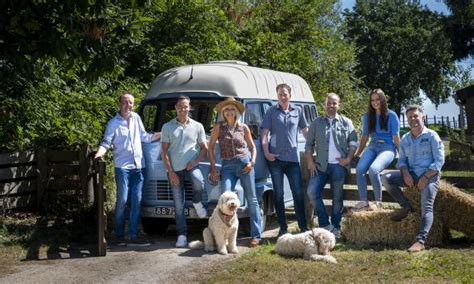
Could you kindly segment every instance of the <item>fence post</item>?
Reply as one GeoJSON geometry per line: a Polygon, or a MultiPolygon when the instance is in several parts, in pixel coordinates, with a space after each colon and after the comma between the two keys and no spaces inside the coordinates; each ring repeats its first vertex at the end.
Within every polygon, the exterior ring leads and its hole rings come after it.
{"type": "Polygon", "coordinates": [[[46,188],[48,175],[47,170],[48,172],[48,167],[47,154],[46,150],[42,149],[37,151],[36,156],[37,154],[37,165],[36,169],[37,173],[37,210],[41,212],[46,211],[47,203],[47,192],[46,188]]]}
{"type": "Polygon", "coordinates": [[[84,201],[88,204],[92,204],[94,200],[94,193],[93,184],[90,173],[91,173],[91,169],[93,165],[90,158],[90,147],[86,144],[81,144],[79,153],[80,175],[82,195],[84,201]]]}
{"type": "Polygon", "coordinates": [[[105,170],[105,161],[99,160],[94,164],[95,172],[93,176],[95,190],[94,191],[96,196],[95,200],[97,211],[97,225],[98,247],[98,256],[106,256],[106,251],[107,243],[105,238],[106,224],[106,216],[104,208],[105,196],[104,182],[105,170]]]}

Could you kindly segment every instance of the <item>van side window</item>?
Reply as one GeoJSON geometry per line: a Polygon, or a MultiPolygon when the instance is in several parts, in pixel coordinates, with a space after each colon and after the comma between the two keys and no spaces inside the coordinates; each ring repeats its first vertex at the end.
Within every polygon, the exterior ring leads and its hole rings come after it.
{"type": "Polygon", "coordinates": [[[308,123],[309,125],[314,119],[314,118],[311,114],[311,110],[309,105],[304,105],[304,113],[306,120],[308,123]]]}
{"type": "Polygon", "coordinates": [[[254,139],[258,138],[260,135],[260,126],[263,120],[260,105],[262,104],[258,103],[247,103],[246,105],[245,116],[244,120],[251,132],[254,139]]]}
{"type": "Polygon", "coordinates": [[[313,104],[311,107],[311,111],[313,119],[314,120],[317,116],[317,111],[315,106],[313,104]]]}

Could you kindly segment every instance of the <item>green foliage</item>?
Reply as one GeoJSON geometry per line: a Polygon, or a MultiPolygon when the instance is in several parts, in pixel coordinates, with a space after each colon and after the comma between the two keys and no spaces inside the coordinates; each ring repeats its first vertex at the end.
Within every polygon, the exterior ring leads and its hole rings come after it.
{"type": "Polygon", "coordinates": [[[449,81],[455,71],[450,48],[450,42],[444,31],[442,16],[420,6],[419,1],[396,0],[362,1],[358,0],[353,12],[346,11],[347,37],[355,42],[359,50],[357,57],[359,64],[356,74],[362,78],[365,87],[372,88],[381,87],[390,97],[388,105],[399,114],[401,106],[414,102],[419,96],[419,89],[423,90],[433,103],[439,104],[445,101],[450,94],[449,81]]]}
{"type": "MultiPolygon", "coordinates": [[[[8,1],[0,3],[0,37],[5,48],[0,50],[1,94],[0,151],[9,151],[49,147],[59,148],[72,146],[85,142],[96,145],[101,137],[106,123],[115,113],[118,93],[129,89],[137,98],[137,105],[148,86],[158,74],[167,69],[186,64],[204,63],[212,60],[235,59],[247,61],[250,65],[295,73],[307,80],[318,102],[322,102],[327,92],[336,92],[342,96],[342,111],[358,125],[366,104],[365,90],[358,90],[359,82],[353,74],[356,63],[355,46],[342,38],[344,27],[335,0],[259,1],[200,0],[196,1],[177,0],[173,1],[108,1],[68,0],[63,1],[8,1]]],[[[324,112],[320,103],[319,112],[324,112]]]]}
{"type": "Polygon", "coordinates": [[[445,3],[451,11],[451,15],[447,16],[445,20],[446,32],[451,41],[453,54],[454,58],[458,60],[463,59],[469,56],[474,56],[474,5],[474,1],[464,0],[466,1],[452,0],[444,0],[445,3]]]}

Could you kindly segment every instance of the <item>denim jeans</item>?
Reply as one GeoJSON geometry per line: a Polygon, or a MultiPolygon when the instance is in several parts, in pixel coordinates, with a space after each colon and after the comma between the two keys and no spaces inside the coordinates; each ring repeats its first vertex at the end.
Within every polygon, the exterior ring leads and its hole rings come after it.
{"type": "Polygon", "coordinates": [[[396,154],[395,146],[385,143],[377,144],[372,142],[364,151],[357,165],[356,172],[356,178],[360,201],[367,201],[367,183],[366,176],[367,170],[373,188],[375,201],[382,201],[382,186],[380,176],[380,172],[387,168],[394,159],[396,154]]]}
{"type": "Polygon", "coordinates": [[[306,216],[305,217],[304,198],[304,192],[302,188],[302,182],[301,169],[299,163],[276,160],[274,161],[268,161],[268,165],[272,180],[273,186],[273,200],[281,233],[287,233],[287,225],[285,212],[284,195],[284,175],[286,175],[288,179],[294,202],[294,206],[299,228],[301,232],[308,231],[306,216]]]}
{"type": "Polygon", "coordinates": [[[256,193],[255,182],[255,172],[253,168],[249,173],[243,173],[242,170],[249,161],[249,157],[244,157],[242,158],[236,158],[229,160],[222,160],[221,176],[222,174],[221,186],[222,192],[230,191],[234,190],[238,179],[240,179],[240,183],[243,189],[248,206],[251,229],[251,239],[261,240],[261,230],[262,224],[260,208],[256,193]]]}
{"type": "MultiPolygon", "coordinates": [[[[425,187],[421,192],[421,224],[417,235],[416,240],[423,243],[426,241],[429,232],[433,223],[433,211],[435,198],[439,187],[439,175],[432,176],[425,187]]],[[[399,171],[393,171],[382,176],[382,181],[386,189],[399,204],[404,208],[411,208],[410,203],[401,190],[401,186],[405,186],[402,173],[399,171]]],[[[412,172],[410,173],[417,185],[419,178],[412,172]]]]}
{"type": "Polygon", "coordinates": [[[138,238],[138,225],[140,217],[140,210],[144,179],[144,169],[131,169],[115,168],[115,178],[117,190],[117,197],[115,211],[115,236],[118,238],[123,238],[125,229],[125,210],[127,203],[129,192],[131,195],[129,225],[128,235],[130,239],[138,238]]]}
{"type": "Polygon", "coordinates": [[[338,229],[342,228],[340,225],[343,209],[343,186],[347,170],[346,168],[338,164],[328,164],[326,172],[317,171],[317,175],[311,177],[308,184],[308,194],[317,214],[319,227],[327,227],[330,223],[323,200],[322,193],[327,182],[329,181],[332,192],[332,207],[331,222],[334,227],[338,229]]]}
{"type": "Polygon", "coordinates": [[[175,207],[176,229],[178,235],[186,235],[187,233],[186,217],[184,213],[185,203],[185,196],[184,194],[185,190],[184,185],[186,176],[192,183],[193,195],[193,203],[201,202],[201,193],[204,187],[204,180],[202,172],[198,165],[190,170],[185,169],[180,171],[175,172],[179,178],[179,186],[171,186],[174,202],[175,207]]]}

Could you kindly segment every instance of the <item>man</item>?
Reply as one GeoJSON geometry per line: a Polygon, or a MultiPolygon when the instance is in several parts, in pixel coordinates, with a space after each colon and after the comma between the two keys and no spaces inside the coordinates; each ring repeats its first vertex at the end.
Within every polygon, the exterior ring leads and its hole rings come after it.
{"type": "Polygon", "coordinates": [[[118,243],[124,243],[125,219],[125,208],[127,203],[129,191],[131,195],[131,204],[128,235],[131,243],[139,243],[138,224],[140,216],[140,209],[144,179],[144,173],[145,163],[142,151],[142,142],[147,143],[160,139],[160,133],[148,134],[145,130],[143,124],[139,115],[132,111],[134,104],[134,98],[130,93],[126,92],[119,97],[119,111],[107,124],[103,139],[97,152],[94,159],[101,158],[112,145],[115,171],[115,178],[117,190],[117,196],[115,212],[115,238],[118,243]]]}
{"type": "Polygon", "coordinates": [[[390,217],[395,221],[400,221],[404,219],[412,209],[411,205],[402,192],[400,186],[416,187],[420,191],[421,197],[421,223],[415,243],[407,250],[411,252],[419,252],[424,250],[424,244],[427,238],[433,222],[433,208],[436,195],[439,188],[439,184],[441,169],[444,163],[444,146],[439,136],[436,132],[425,127],[423,110],[419,105],[409,106],[406,110],[406,114],[410,128],[410,132],[405,134],[402,138],[400,144],[398,165],[397,166],[400,171],[392,172],[386,174],[382,176],[382,181],[386,189],[403,208],[390,217]]]}
{"type": "Polygon", "coordinates": [[[285,214],[284,195],[284,175],[286,175],[290,185],[294,202],[295,211],[300,231],[303,232],[308,230],[304,206],[304,193],[301,188],[302,182],[301,170],[298,157],[298,131],[302,130],[305,137],[307,132],[307,123],[301,108],[297,107],[290,103],[291,97],[291,87],[285,83],[277,85],[276,90],[278,98],[278,103],[270,108],[266,113],[261,126],[262,147],[267,161],[273,184],[273,199],[280,228],[280,235],[287,233],[287,223],[285,214]],[[270,144],[267,138],[270,132],[270,144]]]}
{"type": "Polygon", "coordinates": [[[350,164],[358,145],[358,140],[356,131],[351,120],[337,113],[340,107],[340,97],[334,93],[329,93],[325,100],[325,115],[317,118],[311,123],[308,133],[305,147],[307,164],[310,175],[310,180],[308,184],[308,194],[317,214],[319,226],[333,232],[336,238],[340,238],[341,232],[341,228],[340,224],[342,216],[343,206],[343,186],[346,174],[350,171],[350,164]],[[329,182],[332,190],[332,206],[331,223],[329,220],[323,200],[322,193],[327,182],[329,182]],[[316,155],[315,161],[313,158],[314,151],[316,155]]]}
{"type": "Polygon", "coordinates": [[[175,106],[177,117],[163,125],[161,142],[162,144],[162,150],[161,155],[168,174],[168,178],[171,184],[174,200],[176,219],[176,227],[178,236],[176,246],[182,248],[187,246],[187,233],[186,218],[184,214],[184,207],[185,203],[184,192],[184,187],[185,177],[192,181],[193,195],[193,205],[199,218],[205,218],[207,213],[201,202],[201,193],[204,187],[204,178],[199,166],[200,161],[204,159],[207,153],[207,148],[205,132],[202,124],[192,119],[188,116],[190,109],[190,98],[186,96],[179,96],[175,106]]]}

